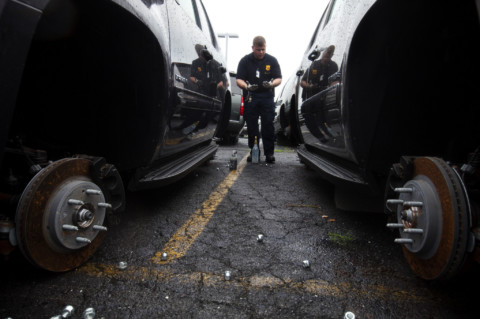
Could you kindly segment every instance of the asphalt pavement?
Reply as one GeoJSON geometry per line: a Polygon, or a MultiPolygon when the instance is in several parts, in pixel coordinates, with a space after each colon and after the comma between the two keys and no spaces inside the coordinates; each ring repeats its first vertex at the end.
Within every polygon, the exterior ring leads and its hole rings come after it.
{"type": "Polygon", "coordinates": [[[477,274],[443,283],[430,283],[415,277],[403,257],[401,247],[393,243],[396,234],[385,227],[386,216],[377,213],[340,211],[335,208],[332,186],[302,164],[292,147],[276,146],[276,164],[265,164],[263,155],[261,164],[246,163],[247,148],[246,139],[242,138],[236,146],[221,146],[214,159],[177,183],[158,189],[127,194],[127,210],[109,222],[108,236],[98,251],[85,265],[71,272],[56,274],[44,272],[29,265],[17,251],[1,263],[0,318],[50,318],[60,314],[67,304],[75,308],[71,318],[81,318],[86,308],[93,308],[97,318],[342,318],[350,311],[357,318],[474,318],[477,294],[467,291],[478,287],[479,279],[477,274]],[[237,170],[229,170],[229,159],[233,150],[238,152],[237,170]]]}

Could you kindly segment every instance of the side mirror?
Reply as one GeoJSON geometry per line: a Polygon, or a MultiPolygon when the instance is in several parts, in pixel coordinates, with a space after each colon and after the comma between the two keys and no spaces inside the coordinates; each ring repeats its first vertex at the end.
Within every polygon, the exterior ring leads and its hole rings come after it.
{"type": "Polygon", "coordinates": [[[319,50],[316,48],[309,54],[308,59],[313,62],[314,61],[320,56],[320,50],[319,50]]]}
{"type": "Polygon", "coordinates": [[[304,74],[304,70],[299,70],[296,72],[296,76],[302,76],[304,74]]]}

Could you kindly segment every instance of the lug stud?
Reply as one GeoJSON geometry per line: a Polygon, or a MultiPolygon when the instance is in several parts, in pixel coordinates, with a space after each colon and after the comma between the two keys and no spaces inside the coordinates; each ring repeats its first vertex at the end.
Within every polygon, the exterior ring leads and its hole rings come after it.
{"type": "Polygon", "coordinates": [[[85,192],[86,194],[91,195],[100,195],[103,193],[99,190],[93,189],[87,189],[85,192]]]}
{"type": "Polygon", "coordinates": [[[413,188],[407,188],[404,187],[400,188],[395,188],[394,191],[398,193],[411,193],[413,192],[413,188]]]}
{"type": "Polygon", "coordinates": [[[62,224],[62,229],[65,230],[73,231],[77,231],[79,230],[77,226],[65,224],[63,226],[62,224]]]}
{"type": "Polygon", "coordinates": [[[73,205],[84,205],[84,202],[80,200],[73,199],[69,199],[68,202],[68,204],[73,205]]]}
{"type": "Polygon", "coordinates": [[[87,239],[89,238],[81,237],[76,237],[76,241],[80,243],[91,243],[91,240],[87,239]]]}
{"type": "Polygon", "coordinates": [[[108,203],[98,203],[97,206],[99,207],[108,208],[112,208],[112,205],[108,203]]]}
{"type": "Polygon", "coordinates": [[[404,228],[404,225],[400,223],[388,223],[386,226],[386,227],[391,228],[404,228]]]}
{"type": "Polygon", "coordinates": [[[423,229],[415,228],[407,228],[403,230],[406,233],[423,234],[423,229]]]}
{"type": "Polygon", "coordinates": [[[386,203],[389,204],[403,204],[404,202],[403,200],[399,199],[388,199],[386,203]]]}
{"type": "Polygon", "coordinates": [[[413,239],[407,238],[396,238],[394,241],[394,243],[405,244],[412,244],[414,243],[413,239]]]}
{"type": "Polygon", "coordinates": [[[91,227],[95,230],[102,231],[106,231],[108,230],[107,227],[99,225],[94,225],[91,227]]]}
{"type": "Polygon", "coordinates": [[[406,201],[402,204],[404,204],[404,206],[415,206],[413,207],[423,206],[423,202],[419,201],[406,201]]]}

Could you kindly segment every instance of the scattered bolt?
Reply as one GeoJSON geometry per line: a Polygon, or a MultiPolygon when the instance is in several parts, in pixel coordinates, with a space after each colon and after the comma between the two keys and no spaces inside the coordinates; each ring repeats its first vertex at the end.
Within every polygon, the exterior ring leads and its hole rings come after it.
{"type": "Polygon", "coordinates": [[[303,263],[303,267],[305,268],[309,268],[310,266],[310,264],[308,260],[304,260],[303,263]]]}
{"type": "Polygon", "coordinates": [[[216,170],[219,171],[219,168],[217,166],[216,170]]]}
{"type": "Polygon", "coordinates": [[[82,317],[84,319],[92,319],[94,318],[96,313],[95,312],[94,308],[88,308],[83,312],[82,317]]]}
{"type": "Polygon", "coordinates": [[[355,317],[354,313],[350,312],[346,312],[344,318],[345,319],[355,319],[355,317]]]}
{"type": "Polygon", "coordinates": [[[120,263],[119,261],[118,268],[118,269],[123,270],[127,268],[127,262],[121,261],[120,263]]]}
{"type": "Polygon", "coordinates": [[[229,270],[225,271],[225,280],[229,281],[231,278],[231,271],[227,271],[229,270]]]}
{"type": "Polygon", "coordinates": [[[323,222],[327,222],[326,221],[328,217],[328,215],[322,215],[323,222]]]}
{"type": "Polygon", "coordinates": [[[257,241],[259,242],[263,242],[264,238],[264,235],[263,234],[259,234],[257,237],[257,241]]]}
{"type": "Polygon", "coordinates": [[[164,261],[166,261],[168,258],[168,254],[165,252],[163,252],[161,256],[161,260],[164,261]]]}
{"type": "Polygon", "coordinates": [[[67,305],[62,311],[61,319],[62,318],[67,318],[71,317],[74,311],[74,307],[70,305],[67,305]]]}

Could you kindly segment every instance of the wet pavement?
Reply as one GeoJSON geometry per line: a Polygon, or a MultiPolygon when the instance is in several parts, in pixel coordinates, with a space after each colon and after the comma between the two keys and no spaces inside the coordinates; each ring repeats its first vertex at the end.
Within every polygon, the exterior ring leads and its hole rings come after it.
{"type": "Polygon", "coordinates": [[[354,313],[356,318],[475,318],[478,294],[466,291],[479,287],[479,272],[445,283],[430,283],[415,277],[410,270],[399,246],[393,243],[396,234],[385,227],[386,215],[375,213],[339,211],[334,206],[332,186],[319,178],[317,174],[300,163],[294,148],[276,146],[276,164],[255,164],[246,163],[247,148],[245,139],[241,138],[237,146],[221,147],[213,160],[175,184],[159,189],[127,194],[127,210],[110,222],[108,235],[100,249],[84,266],[68,273],[52,274],[31,267],[17,251],[1,264],[0,318],[49,318],[60,314],[66,305],[72,305],[75,309],[71,318],[82,318],[82,312],[90,307],[95,309],[96,318],[343,318],[347,311],[354,313]],[[233,149],[238,151],[238,166],[236,171],[229,171],[228,161],[233,149]]]}

